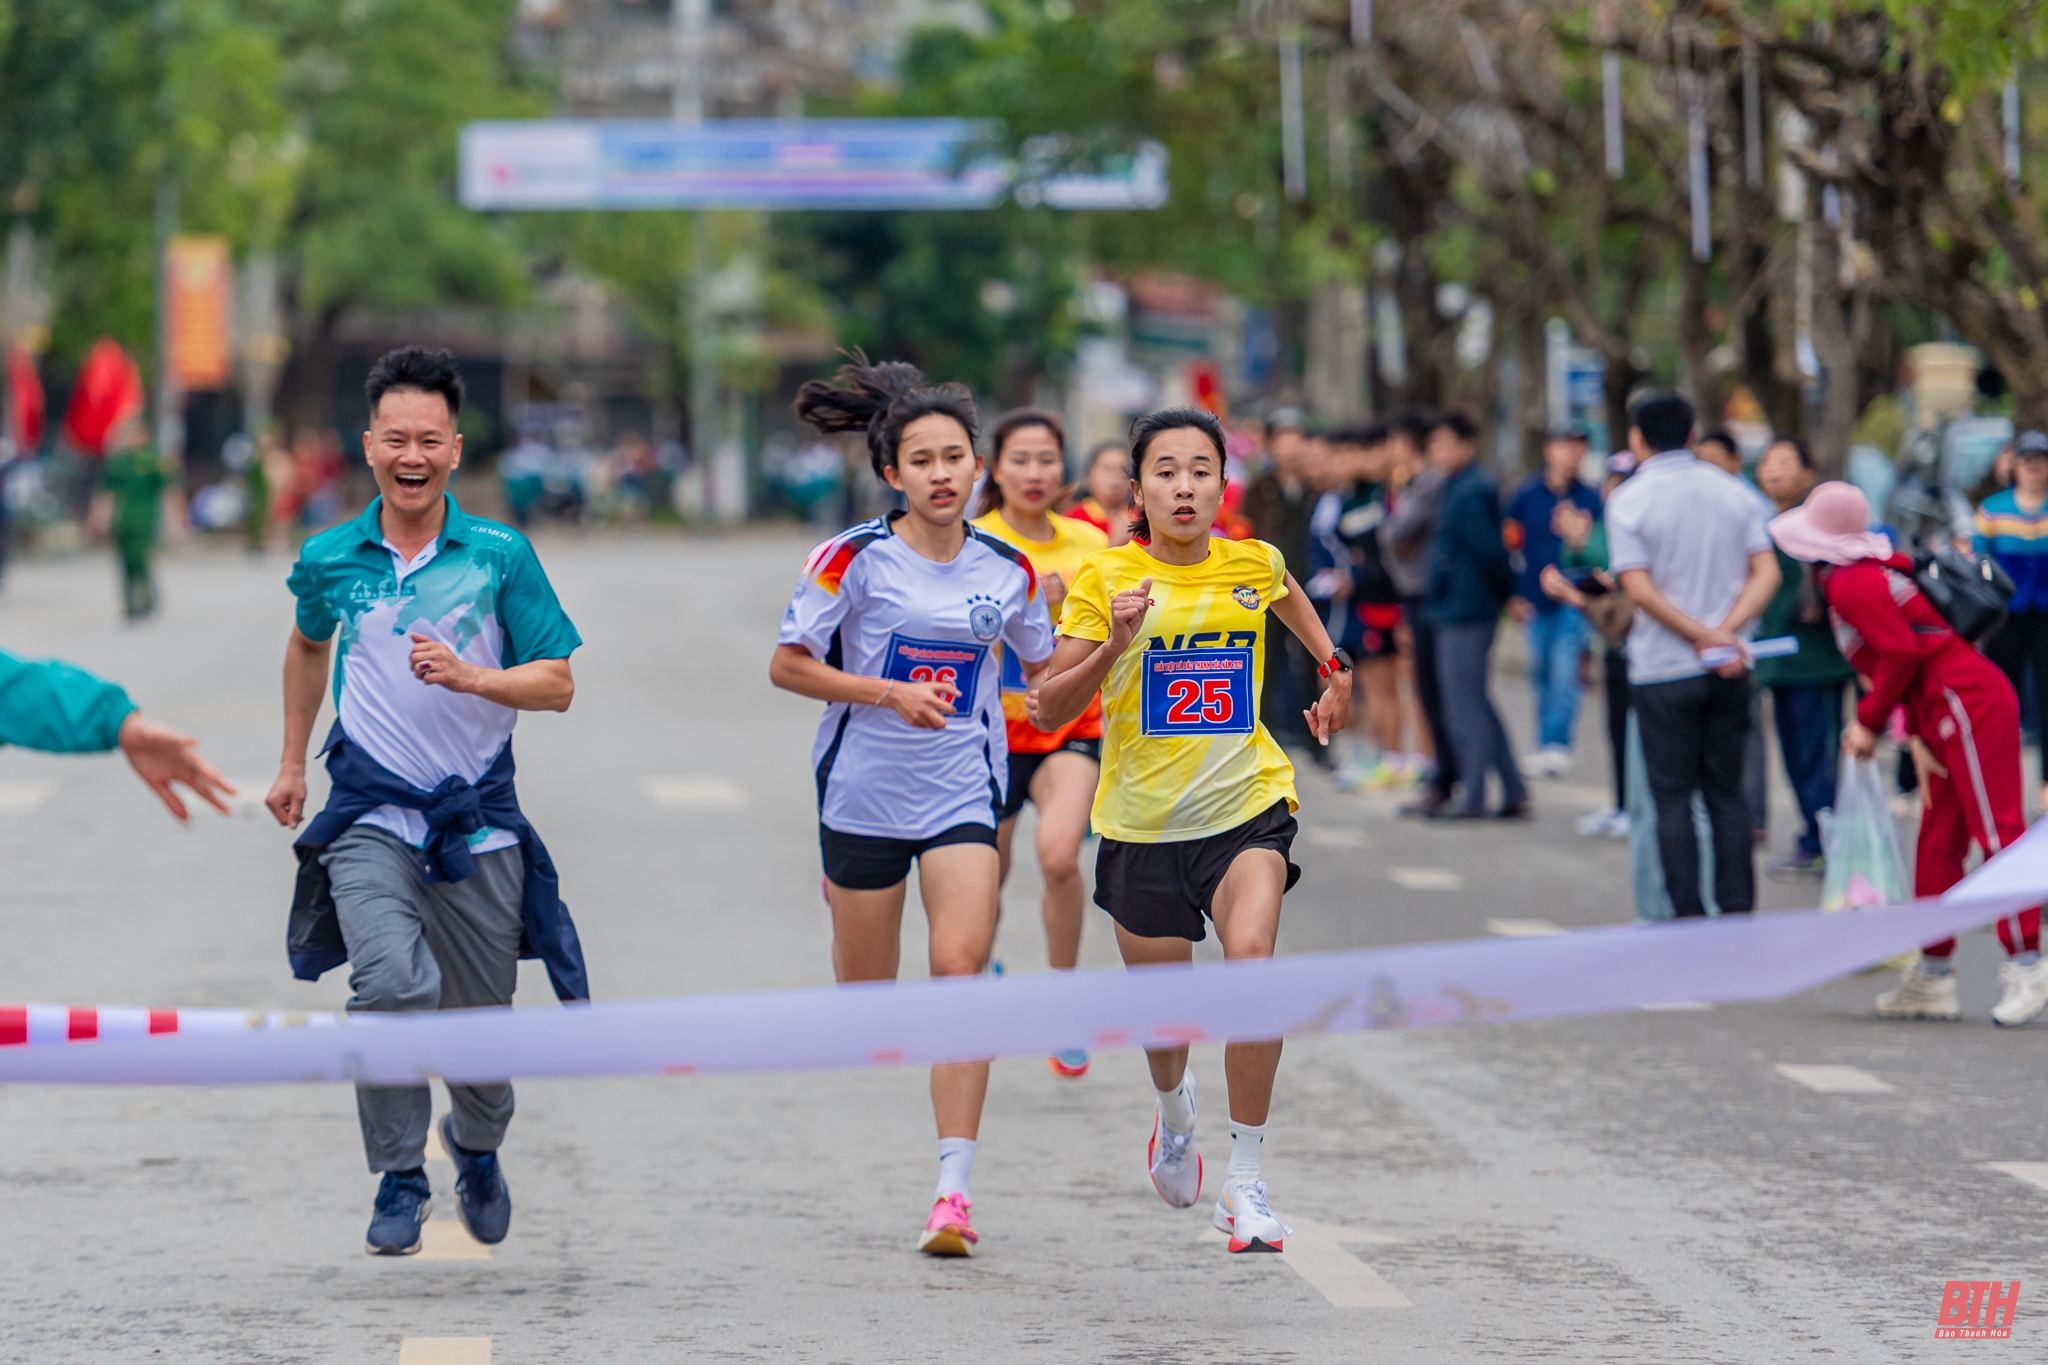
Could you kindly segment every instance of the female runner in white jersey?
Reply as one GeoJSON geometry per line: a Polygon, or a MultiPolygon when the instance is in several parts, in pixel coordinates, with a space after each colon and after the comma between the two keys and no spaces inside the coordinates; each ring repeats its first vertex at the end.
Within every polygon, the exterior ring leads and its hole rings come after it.
{"type": "MultiPolygon", "coordinates": [[[[1009,751],[1008,798],[999,812],[998,843],[1004,882],[1011,866],[1016,822],[1027,799],[1037,807],[1036,852],[1043,883],[1042,913],[1051,968],[1071,971],[1077,964],[1084,914],[1080,845],[1086,836],[1098,773],[1102,731],[1099,705],[1091,704],[1076,721],[1051,733],[1041,731],[1028,719],[1026,678],[1006,651],[1001,672],[1009,751]]],[[[1056,413],[1025,407],[998,418],[991,437],[992,465],[974,527],[1010,544],[1029,558],[1056,626],[1066,591],[1087,555],[1109,546],[1105,533],[1085,521],[1051,512],[1065,491],[1064,426],[1056,413]]],[[[1047,1058],[1050,1070],[1072,1080],[1087,1073],[1090,1058],[1084,1049],[1068,1049],[1047,1058]]]]}
{"type": "MultiPolygon", "coordinates": [[[[963,513],[982,466],[974,448],[979,416],[961,385],[927,387],[916,368],[899,362],[870,366],[858,355],[833,385],[811,380],[799,391],[797,414],[822,432],[864,431],[877,474],[905,496],[906,509],[854,527],[814,551],[784,615],[769,677],[779,687],[828,703],[814,747],[823,858],[834,928],[833,963],[840,983],[896,978],[906,879],[915,860],[928,919],[931,976],[971,976],[988,966],[998,914],[997,815],[1005,796],[1008,760],[995,648],[1017,655],[1029,680],[1041,678],[1053,646],[1049,613],[1027,558],[1015,549],[966,525],[963,513]]],[[[972,1255],[979,1239],[970,1221],[969,1181],[990,1067],[984,1062],[933,1066],[931,1092],[939,1139],[939,1182],[918,1248],[936,1255],[972,1255]]]]}
{"type": "MultiPolygon", "coordinates": [[[[1350,661],[1334,647],[1314,609],[1271,544],[1211,538],[1224,494],[1224,436],[1214,416],[1196,408],[1153,413],[1134,424],[1131,445],[1137,515],[1131,543],[1090,556],[1068,591],[1050,674],[1035,695],[1035,723],[1052,729],[1079,715],[1099,690],[1104,717],[1102,772],[1091,818],[1101,838],[1094,899],[1111,914],[1126,965],[1188,963],[1211,918],[1228,959],[1267,958],[1274,953],[1283,894],[1300,875],[1290,859],[1297,803],[1291,765],[1256,715],[1269,617],[1279,617],[1335,680],[1306,714],[1310,729],[1323,744],[1348,723],[1350,661]]],[[[1225,1049],[1232,1155],[1214,1222],[1228,1234],[1230,1251],[1282,1251],[1288,1230],[1269,1208],[1259,1159],[1282,1042],[1277,1040],[1230,1042],[1225,1049]]],[[[1189,1207],[1199,1198],[1203,1166],[1194,1145],[1195,1087],[1185,1046],[1147,1051],[1158,1105],[1147,1161],[1156,1190],[1173,1207],[1189,1207]]]]}

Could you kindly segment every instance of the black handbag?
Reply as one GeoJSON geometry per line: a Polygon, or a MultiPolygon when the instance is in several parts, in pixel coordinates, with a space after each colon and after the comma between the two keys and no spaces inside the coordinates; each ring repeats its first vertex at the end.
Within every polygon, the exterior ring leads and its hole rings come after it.
{"type": "Polygon", "coordinates": [[[1946,546],[1915,555],[1914,583],[1935,609],[1964,640],[1976,644],[1995,632],[2007,619],[2009,601],[2016,588],[2011,579],[1990,555],[1977,556],[1946,546]]]}

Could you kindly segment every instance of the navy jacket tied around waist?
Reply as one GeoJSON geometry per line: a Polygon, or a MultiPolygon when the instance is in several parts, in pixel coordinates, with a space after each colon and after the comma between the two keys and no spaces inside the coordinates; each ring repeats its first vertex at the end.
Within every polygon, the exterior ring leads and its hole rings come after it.
{"type": "Polygon", "coordinates": [[[322,750],[333,786],[327,804],[294,844],[301,864],[288,929],[288,953],[294,976],[312,981],[348,959],[328,876],[319,855],[362,817],[380,805],[395,805],[422,812],[430,832],[420,860],[427,883],[458,882],[474,874],[476,865],[466,837],[487,826],[517,834],[524,867],[522,958],[542,959],[559,1000],[589,1000],[586,968],[577,932],[559,892],[559,877],[542,841],[520,810],[514,783],[515,766],[509,741],[475,784],[451,775],[430,791],[415,788],[350,743],[337,720],[322,750]]]}

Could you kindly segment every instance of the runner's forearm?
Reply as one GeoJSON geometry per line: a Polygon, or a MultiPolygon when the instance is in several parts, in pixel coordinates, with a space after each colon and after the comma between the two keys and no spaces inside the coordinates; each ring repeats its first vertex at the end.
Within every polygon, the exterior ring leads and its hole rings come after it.
{"type": "Polygon", "coordinates": [[[1048,669],[1049,677],[1039,686],[1038,711],[1035,724],[1042,731],[1053,731],[1079,718],[1108,677],[1121,651],[1112,649],[1109,641],[1095,642],[1061,636],[1048,669]]]}
{"type": "Polygon", "coordinates": [[[573,676],[568,659],[545,659],[532,661],[505,669],[479,669],[474,694],[501,705],[524,711],[566,711],[574,697],[573,676]]]}
{"type": "Polygon", "coordinates": [[[1286,578],[1287,592],[1270,610],[1302,643],[1319,664],[1335,655],[1336,648],[1318,614],[1290,573],[1286,578]]]}
{"type": "Polygon", "coordinates": [[[853,674],[824,663],[800,645],[779,645],[771,659],[770,680],[774,686],[814,700],[830,703],[879,704],[888,687],[885,679],[853,674]]]}
{"type": "Polygon", "coordinates": [[[331,641],[313,641],[295,629],[287,645],[283,676],[285,734],[281,765],[287,769],[304,770],[307,752],[328,675],[331,641]]]}

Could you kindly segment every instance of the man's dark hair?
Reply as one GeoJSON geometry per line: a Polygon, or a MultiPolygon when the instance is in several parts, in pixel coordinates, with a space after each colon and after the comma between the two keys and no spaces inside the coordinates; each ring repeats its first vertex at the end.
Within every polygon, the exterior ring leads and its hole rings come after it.
{"type": "Polygon", "coordinates": [[[365,392],[371,417],[375,418],[382,397],[394,389],[440,394],[446,402],[451,420],[460,414],[464,396],[464,387],[454,356],[446,349],[429,349],[415,345],[398,348],[383,355],[372,368],[365,383],[365,392]]]}
{"type": "Polygon", "coordinates": [[[1669,391],[1657,391],[1644,396],[1633,405],[1630,415],[1631,425],[1641,433],[1653,454],[1684,448],[1693,434],[1696,417],[1694,406],[1680,395],[1669,391]]]}
{"type": "Polygon", "coordinates": [[[951,417],[962,425],[971,448],[978,436],[980,419],[970,391],[955,382],[928,387],[921,371],[906,362],[869,363],[863,352],[855,350],[832,382],[813,379],[802,384],[793,407],[798,418],[824,433],[864,431],[876,475],[896,464],[903,430],[913,421],[932,414],[951,417]]]}
{"type": "Polygon", "coordinates": [[[1391,434],[1407,437],[1419,451],[1426,445],[1428,436],[1435,424],[1435,414],[1427,409],[1411,408],[1398,415],[1391,424],[1391,434]]]}
{"type": "Polygon", "coordinates": [[[1328,440],[1333,447],[1337,446],[1359,448],[1369,448],[1379,445],[1388,439],[1389,431],[1387,424],[1379,422],[1370,422],[1363,424],[1340,427],[1330,433],[1328,440]]]}
{"type": "Polygon", "coordinates": [[[1432,434],[1439,429],[1448,429],[1459,439],[1465,441],[1473,440],[1477,434],[1477,425],[1469,414],[1461,410],[1451,410],[1434,415],[1429,424],[1428,431],[1432,434]]]}
{"type": "Polygon", "coordinates": [[[1769,444],[1772,448],[1781,444],[1791,447],[1802,467],[1809,471],[1817,469],[1809,444],[1802,438],[1790,435],[1779,435],[1773,437],[1769,444]]]}
{"type": "MultiPolygon", "coordinates": [[[[1227,462],[1224,432],[1218,419],[1205,409],[1185,407],[1157,411],[1138,418],[1130,429],[1131,466],[1134,479],[1141,475],[1144,459],[1153,440],[1163,433],[1178,429],[1192,429],[1200,431],[1214,447],[1220,465],[1227,462]]],[[[1137,498],[1129,533],[1134,540],[1150,541],[1149,523],[1141,498],[1137,498]]]]}
{"type": "Polygon", "coordinates": [[[1696,445],[1711,443],[1718,444],[1732,456],[1741,459],[1741,450],[1733,435],[1721,429],[1715,429],[1698,438],[1696,445]]]}

